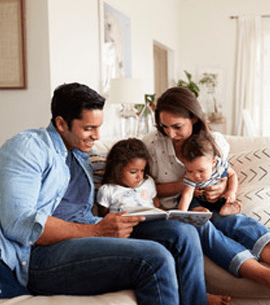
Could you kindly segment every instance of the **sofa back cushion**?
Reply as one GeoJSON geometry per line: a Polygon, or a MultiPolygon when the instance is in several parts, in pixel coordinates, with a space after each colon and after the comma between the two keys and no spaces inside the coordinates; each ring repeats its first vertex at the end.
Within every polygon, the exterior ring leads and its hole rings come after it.
{"type": "Polygon", "coordinates": [[[252,217],[263,223],[266,227],[270,228],[270,137],[240,137],[226,136],[227,139],[231,146],[231,152],[228,158],[229,162],[236,172],[238,176],[239,186],[237,194],[237,198],[242,202],[243,208],[243,213],[248,216],[252,217]]]}

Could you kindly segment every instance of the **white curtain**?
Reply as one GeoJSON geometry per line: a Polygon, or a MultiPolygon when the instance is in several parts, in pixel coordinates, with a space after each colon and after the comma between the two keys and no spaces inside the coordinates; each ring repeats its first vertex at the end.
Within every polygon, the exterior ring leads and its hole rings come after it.
{"type": "Polygon", "coordinates": [[[238,135],[244,135],[244,126],[242,110],[245,109],[249,112],[253,121],[258,129],[262,129],[257,124],[260,120],[261,112],[259,109],[258,104],[261,100],[261,90],[257,90],[261,86],[262,72],[261,52],[262,42],[262,21],[260,16],[241,16],[238,18],[237,29],[237,39],[236,62],[235,80],[234,111],[233,110],[234,116],[233,120],[234,124],[233,129],[233,134],[238,135]]]}

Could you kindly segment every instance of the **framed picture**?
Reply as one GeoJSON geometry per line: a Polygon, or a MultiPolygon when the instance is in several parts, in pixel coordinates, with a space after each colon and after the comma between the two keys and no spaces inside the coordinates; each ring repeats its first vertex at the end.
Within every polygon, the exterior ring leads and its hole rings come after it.
{"type": "Polygon", "coordinates": [[[24,0],[0,0],[0,75],[0,89],[23,89],[27,87],[26,74],[25,34],[24,13],[24,0]]]}
{"type": "Polygon", "coordinates": [[[110,88],[110,82],[112,78],[126,78],[131,77],[131,41],[130,18],[104,1],[100,0],[99,1],[100,36],[100,71],[101,77],[100,81],[101,85],[101,91],[104,96],[107,96],[110,88]]]}

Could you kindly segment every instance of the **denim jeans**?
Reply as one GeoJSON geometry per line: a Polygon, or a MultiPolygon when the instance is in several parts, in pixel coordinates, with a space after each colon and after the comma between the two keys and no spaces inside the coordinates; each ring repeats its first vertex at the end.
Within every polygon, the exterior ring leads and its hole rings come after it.
{"type": "Polygon", "coordinates": [[[252,253],[256,258],[256,259],[260,259],[261,252],[267,243],[268,244],[270,241],[270,231],[262,224],[258,221],[241,213],[235,215],[223,216],[220,215],[215,211],[211,220],[217,229],[221,230],[224,234],[233,239],[242,245],[252,253]]]}
{"type": "Polygon", "coordinates": [[[30,264],[29,273],[28,290],[34,294],[49,295],[55,294],[78,295],[92,295],[99,294],[127,289],[134,289],[136,294],[138,304],[147,305],[179,305],[178,285],[173,256],[161,245],[155,242],[149,241],[131,239],[109,238],[84,238],[82,239],[74,239],[47,246],[34,246],[32,250],[30,264]]]}
{"type": "Polygon", "coordinates": [[[178,220],[155,220],[157,221],[144,222],[135,227],[131,237],[142,239],[151,239],[165,246],[173,256],[179,285],[180,304],[189,305],[197,304],[206,305],[207,300],[204,273],[203,255],[198,234],[195,227],[191,225],[179,222],[178,220]]]}
{"type": "Polygon", "coordinates": [[[209,208],[214,204],[203,201],[198,198],[193,198],[190,209],[199,206],[203,206],[212,210],[213,214],[210,222],[209,222],[203,227],[198,228],[203,250],[206,255],[217,264],[223,268],[229,271],[236,276],[238,276],[239,269],[244,262],[248,259],[259,259],[261,251],[270,241],[270,235],[269,230],[255,219],[248,217],[241,213],[235,215],[221,216],[218,211],[223,204],[222,199],[219,203],[219,206],[217,210],[209,208]]]}

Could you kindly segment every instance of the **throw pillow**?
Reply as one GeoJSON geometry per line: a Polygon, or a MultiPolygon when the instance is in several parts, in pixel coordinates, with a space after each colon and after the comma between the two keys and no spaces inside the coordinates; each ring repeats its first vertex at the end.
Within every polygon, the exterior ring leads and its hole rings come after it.
{"type": "MultiPolygon", "coordinates": [[[[89,156],[89,159],[92,164],[93,168],[93,176],[95,188],[95,196],[97,193],[98,188],[102,185],[101,184],[102,178],[104,173],[106,161],[106,156],[105,154],[101,154],[96,152],[92,152],[89,156]]],[[[94,205],[92,209],[92,213],[96,216],[98,216],[98,209],[97,204],[95,199],[94,205]]]]}
{"type": "Polygon", "coordinates": [[[237,195],[238,200],[242,201],[243,213],[248,216],[255,218],[267,227],[270,228],[270,148],[266,147],[267,148],[259,148],[254,151],[246,151],[236,154],[231,154],[228,159],[229,163],[236,172],[238,176],[239,185],[237,195]]]}
{"type": "Polygon", "coordinates": [[[97,190],[100,186],[102,178],[104,173],[106,161],[106,155],[104,154],[100,154],[96,152],[93,152],[89,154],[89,159],[92,164],[93,168],[93,175],[95,187],[95,190],[97,190]]]}

